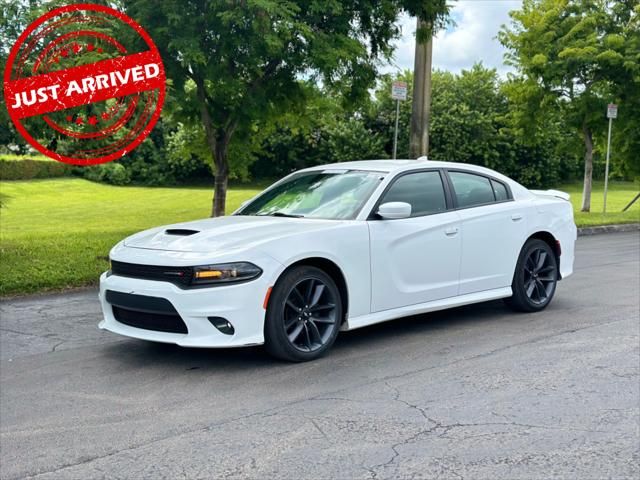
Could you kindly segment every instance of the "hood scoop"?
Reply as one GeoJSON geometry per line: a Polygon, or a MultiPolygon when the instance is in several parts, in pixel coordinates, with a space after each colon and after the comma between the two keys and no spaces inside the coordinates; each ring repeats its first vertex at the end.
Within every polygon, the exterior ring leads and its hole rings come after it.
{"type": "Polygon", "coordinates": [[[165,230],[165,235],[184,236],[188,236],[199,233],[199,231],[197,230],[185,229],[169,229],[165,230]]]}

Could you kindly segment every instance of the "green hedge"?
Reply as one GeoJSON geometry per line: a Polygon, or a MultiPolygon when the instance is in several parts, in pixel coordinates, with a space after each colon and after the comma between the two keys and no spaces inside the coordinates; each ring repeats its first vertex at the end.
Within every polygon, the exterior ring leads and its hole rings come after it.
{"type": "Polygon", "coordinates": [[[37,156],[0,155],[0,180],[24,180],[38,178],[48,178],[68,176],[72,174],[73,166],[44,157],[37,156]]]}

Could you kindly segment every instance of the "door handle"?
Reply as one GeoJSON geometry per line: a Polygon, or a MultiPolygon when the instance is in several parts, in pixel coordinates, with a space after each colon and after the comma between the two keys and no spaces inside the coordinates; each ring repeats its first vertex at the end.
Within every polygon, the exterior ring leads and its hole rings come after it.
{"type": "Polygon", "coordinates": [[[512,214],[511,217],[512,221],[516,222],[522,220],[523,217],[522,214],[512,214]]]}
{"type": "Polygon", "coordinates": [[[459,231],[459,229],[455,227],[453,227],[445,230],[445,235],[452,237],[456,235],[459,231]]]}

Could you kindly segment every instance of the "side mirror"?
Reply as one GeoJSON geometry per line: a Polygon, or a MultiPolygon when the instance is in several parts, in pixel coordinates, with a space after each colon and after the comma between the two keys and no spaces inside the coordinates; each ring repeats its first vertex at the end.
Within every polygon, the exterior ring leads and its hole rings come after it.
{"type": "Polygon", "coordinates": [[[398,219],[407,218],[411,216],[412,207],[409,203],[403,202],[388,202],[379,206],[377,214],[384,219],[398,219]]]}

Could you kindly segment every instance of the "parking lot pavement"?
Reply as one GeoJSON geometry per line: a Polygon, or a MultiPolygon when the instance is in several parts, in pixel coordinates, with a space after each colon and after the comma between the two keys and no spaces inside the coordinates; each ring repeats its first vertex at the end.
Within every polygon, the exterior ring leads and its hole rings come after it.
{"type": "Polygon", "coordinates": [[[8,301],[0,304],[0,407],[0,478],[248,478],[634,478],[640,476],[640,306],[640,237],[637,232],[579,238],[575,275],[560,283],[554,303],[541,314],[512,314],[500,301],[408,318],[341,335],[331,354],[321,360],[303,365],[273,361],[260,348],[229,350],[192,350],[125,339],[98,330],[99,309],[95,291],[8,301]]]}

